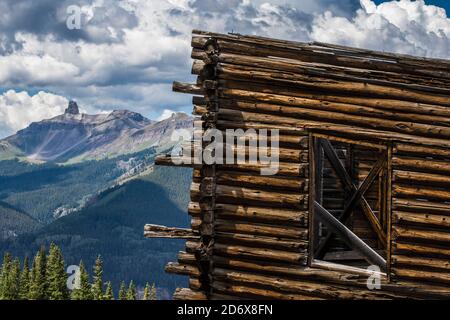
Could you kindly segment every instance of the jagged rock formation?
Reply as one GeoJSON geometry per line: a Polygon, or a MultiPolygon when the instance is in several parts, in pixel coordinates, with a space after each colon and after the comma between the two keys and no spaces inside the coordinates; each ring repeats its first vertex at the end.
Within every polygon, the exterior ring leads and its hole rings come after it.
{"type": "Polygon", "coordinates": [[[65,114],[71,114],[76,115],[80,114],[78,106],[76,102],[74,101],[70,101],[69,104],[68,108],[65,110],[65,114]]]}

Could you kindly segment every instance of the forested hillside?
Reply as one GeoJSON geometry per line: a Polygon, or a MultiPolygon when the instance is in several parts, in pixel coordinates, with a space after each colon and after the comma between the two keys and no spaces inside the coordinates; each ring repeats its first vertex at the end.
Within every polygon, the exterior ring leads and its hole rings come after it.
{"type": "Polygon", "coordinates": [[[127,282],[133,279],[138,286],[144,286],[147,281],[155,282],[162,295],[167,294],[178,286],[186,285],[183,278],[171,276],[164,273],[165,263],[176,260],[176,254],[183,249],[183,242],[153,239],[144,239],[143,234],[143,226],[147,223],[184,227],[188,225],[188,216],[185,211],[188,204],[189,189],[192,173],[190,169],[182,169],[157,167],[153,173],[103,192],[85,208],[78,212],[61,218],[34,232],[0,243],[0,251],[7,251],[18,257],[30,256],[43,245],[48,246],[53,242],[61,248],[68,264],[78,264],[81,259],[88,265],[92,265],[99,254],[104,258],[104,276],[115,284],[123,280],[127,282]]]}
{"type": "Polygon", "coordinates": [[[113,159],[106,159],[98,161],[90,161],[69,165],[61,165],[52,163],[36,164],[16,160],[0,161],[0,200],[28,214],[37,220],[45,224],[82,206],[88,201],[90,197],[95,196],[98,192],[114,185],[119,177],[134,169],[130,159],[141,165],[148,165],[154,162],[155,150],[151,148],[135,154],[121,156],[113,159]]]}
{"type": "Polygon", "coordinates": [[[20,211],[19,209],[15,208],[8,204],[0,201],[0,241],[2,241],[9,238],[13,238],[25,233],[28,233],[36,230],[42,226],[40,223],[25,213],[20,211]]]}

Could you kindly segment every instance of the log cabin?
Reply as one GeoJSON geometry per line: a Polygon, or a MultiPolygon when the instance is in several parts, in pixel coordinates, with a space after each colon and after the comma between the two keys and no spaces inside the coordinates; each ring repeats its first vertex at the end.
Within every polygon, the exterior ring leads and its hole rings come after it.
{"type": "MultiPolygon", "coordinates": [[[[276,148],[279,159],[279,168],[275,175],[261,175],[259,170],[265,163],[237,164],[175,161],[176,154],[161,156],[155,161],[160,165],[193,167],[193,181],[188,212],[192,217],[192,227],[188,229],[145,225],[145,236],[151,238],[180,238],[186,240],[186,250],[179,253],[178,262],[167,264],[166,272],[189,276],[189,288],[178,289],[173,298],[186,300],[215,299],[279,299],[302,300],[338,299],[449,299],[450,293],[450,61],[366,50],[322,43],[303,43],[236,34],[220,34],[194,30],[192,40],[193,74],[197,76],[196,83],[174,83],[174,91],[193,95],[195,124],[201,135],[211,128],[227,134],[228,130],[272,130],[278,133],[276,148]]],[[[208,145],[194,134],[193,144],[205,152],[208,145]]]]}

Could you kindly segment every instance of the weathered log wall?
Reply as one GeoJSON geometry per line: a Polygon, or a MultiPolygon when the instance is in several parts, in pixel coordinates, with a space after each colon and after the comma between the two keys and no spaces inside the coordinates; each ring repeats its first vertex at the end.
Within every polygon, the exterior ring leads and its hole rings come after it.
{"type": "Polygon", "coordinates": [[[400,281],[406,280],[450,285],[450,173],[449,169],[450,159],[450,151],[434,153],[429,150],[414,149],[406,145],[398,144],[394,150],[393,167],[393,186],[392,239],[391,273],[393,278],[400,281]]]}
{"type": "MultiPolygon", "coordinates": [[[[190,276],[190,289],[179,290],[174,297],[180,299],[264,298],[283,299],[351,299],[448,298],[450,294],[450,101],[450,61],[410,57],[317,43],[307,44],[247,36],[216,34],[195,30],[192,42],[193,74],[198,75],[197,84],[174,83],[174,91],[193,94],[194,114],[203,129],[280,129],[280,171],[274,176],[266,177],[259,175],[261,165],[195,165],[189,213],[192,217],[192,230],[159,229],[151,225],[146,232],[150,235],[160,232],[167,237],[179,235],[189,240],[177,263],[169,264],[166,271],[190,276]],[[313,135],[344,143],[359,142],[355,155],[361,182],[376,159],[367,149],[382,145],[394,151],[389,156],[389,175],[383,183],[389,184],[387,216],[380,218],[387,229],[388,274],[382,277],[382,290],[368,290],[366,282],[369,274],[360,269],[318,262],[310,266],[309,252],[311,180],[309,166],[310,143],[313,135]]],[[[326,191],[327,206],[337,211],[343,210],[343,203],[331,196],[343,191],[339,181],[330,170],[324,178],[332,188],[326,191]]],[[[358,226],[368,241],[377,241],[366,222],[360,218],[358,226]]],[[[384,190],[372,188],[368,197],[376,209],[376,200],[384,190]]],[[[161,165],[171,165],[171,158],[161,157],[156,162],[161,165]]]]}

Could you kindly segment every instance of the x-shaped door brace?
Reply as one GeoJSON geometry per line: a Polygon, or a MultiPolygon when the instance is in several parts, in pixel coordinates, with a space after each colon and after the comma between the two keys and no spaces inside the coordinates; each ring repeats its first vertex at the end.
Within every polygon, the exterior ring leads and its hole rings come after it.
{"type": "MultiPolygon", "coordinates": [[[[345,225],[353,210],[359,205],[379,239],[381,243],[386,244],[386,235],[377,217],[370,207],[364,196],[372,184],[383,168],[386,162],[386,154],[384,153],[371,170],[361,185],[358,187],[353,183],[351,178],[342,164],[336,152],[330,142],[325,139],[317,139],[318,143],[323,149],[326,156],[335,170],[337,175],[342,182],[345,188],[349,193],[353,194],[343,212],[336,218],[318,202],[314,201],[314,209],[320,220],[334,233],[339,235],[349,247],[363,255],[368,262],[378,265],[382,269],[386,267],[386,260],[358,237],[349,229],[345,225]]],[[[321,258],[332,236],[331,231],[319,244],[315,251],[314,256],[321,258]]]]}

